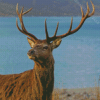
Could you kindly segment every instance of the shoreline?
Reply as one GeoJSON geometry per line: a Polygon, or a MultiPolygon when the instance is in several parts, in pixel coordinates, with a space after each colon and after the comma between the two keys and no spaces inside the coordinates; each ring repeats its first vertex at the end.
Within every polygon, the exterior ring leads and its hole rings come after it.
{"type": "Polygon", "coordinates": [[[66,89],[61,89],[55,88],[53,92],[53,96],[54,100],[100,100],[100,87],[89,87],[85,88],[80,88],[66,89]]]}

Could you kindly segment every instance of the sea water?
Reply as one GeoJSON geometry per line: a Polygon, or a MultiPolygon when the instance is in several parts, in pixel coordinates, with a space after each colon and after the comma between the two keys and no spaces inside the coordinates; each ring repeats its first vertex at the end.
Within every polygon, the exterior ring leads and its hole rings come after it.
{"type": "MultiPolygon", "coordinates": [[[[87,19],[82,27],[79,31],[74,34],[69,36],[62,39],[62,43],[61,44],[58,48],[53,51],[53,55],[55,60],[55,66],[54,71],[55,75],[55,88],[77,88],[92,87],[98,85],[99,85],[100,65],[100,17],[92,17],[88,19],[87,19]]],[[[0,74],[14,74],[23,72],[30,69],[33,69],[34,65],[34,62],[27,57],[27,53],[29,49],[31,49],[27,41],[27,40],[26,36],[19,32],[17,28],[16,27],[16,17],[0,17],[0,74]]],[[[71,17],[27,17],[23,17],[25,26],[28,31],[29,32],[33,34],[39,39],[45,39],[45,31],[44,22],[45,18],[47,19],[47,24],[49,36],[53,36],[54,33],[56,28],[57,23],[59,20],[59,28],[57,34],[58,35],[64,34],[68,31],[71,21],[71,17]]],[[[75,29],[78,26],[81,19],[81,17],[73,17],[73,28],[71,29],[75,29]]],[[[20,27],[20,24],[18,20],[19,25],[20,27]]]]}

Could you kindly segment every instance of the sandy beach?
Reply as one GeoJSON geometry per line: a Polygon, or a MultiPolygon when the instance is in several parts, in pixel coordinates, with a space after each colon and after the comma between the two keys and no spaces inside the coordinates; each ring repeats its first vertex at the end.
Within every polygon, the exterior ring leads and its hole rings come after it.
{"type": "Polygon", "coordinates": [[[53,99],[56,100],[100,100],[100,88],[96,87],[93,87],[89,88],[84,88],[70,89],[54,89],[53,95],[53,99]]]}

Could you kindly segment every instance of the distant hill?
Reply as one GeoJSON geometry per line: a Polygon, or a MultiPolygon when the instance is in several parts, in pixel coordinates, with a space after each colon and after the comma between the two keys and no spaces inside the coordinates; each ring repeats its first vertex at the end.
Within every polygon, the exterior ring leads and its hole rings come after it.
{"type": "MultiPolygon", "coordinates": [[[[16,16],[17,15],[16,12],[16,6],[12,4],[4,3],[0,2],[0,16],[16,16]]],[[[20,11],[22,7],[20,5],[19,9],[20,11]]],[[[29,13],[28,15],[33,15],[29,13]]],[[[25,9],[26,9],[26,8],[25,7],[25,9]]]]}
{"type": "MultiPolygon", "coordinates": [[[[29,9],[31,7],[34,9],[28,14],[26,15],[29,16],[79,16],[81,15],[80,6],[81,4],[83,7],[84,12],[86,12],[86,2],[88,1],[91,11],[92,11],[90,0],[1,0],[0,3],[0,16],[16,16],[16,4],[19,3],[19,8],[20,10],[23,5],[25,8],[25,10],[29,9]]],[[[95,14],[96,16],[100,16],[100,0],[92,0],[95,5],[96,10],[95,14]]]]}

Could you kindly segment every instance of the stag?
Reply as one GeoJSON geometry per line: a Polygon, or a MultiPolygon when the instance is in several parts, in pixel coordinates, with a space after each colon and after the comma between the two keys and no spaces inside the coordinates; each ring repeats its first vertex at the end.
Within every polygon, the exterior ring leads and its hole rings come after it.
{"type": "Polygon", "coordinates": [[[72,30],[72,25],[73,19],[72,17],[70,27],[68,31],[68,32],[62,35],[57,36],[57,32],[59,24],[58,22],[57,24],[56,31],[52,37],[49,37],[49,33],[48,35],[46,20],[45,21],[45,27],[46,39],[42,40],[39,39],[35,36],[27,31],[24,25],[22,16],[32,10],[32,8],[25,12],[23,12],[23,7],[20,14],[18,10],[18,5],[17,3],[16,10],[17,14],[19,18],[21,26],[21,29],[18,25],[17,19],[16,21],[16,25],[19,31],[28,36],[28,38],[27,39],[31,47],[27,54],[29,58],[30,59],[34,61],[34,68],[31,70],[29,70],[19,74],[4,75],[0,75],[0,100],[52,100],[52,94],[54,86],[54,59],[52,53],[53,49],[57,48],[60,44],[61,43],[61,39],[78,31],[82,26],[86,19],[94,15],[95,9],[94,5],[91,0],[91,2],[93,10],[91,14],[89,7],[87,2],[87,11],[85,16],[81,6],[81,10],[82,16],[80,23],[76,28],[72,30]]]}

